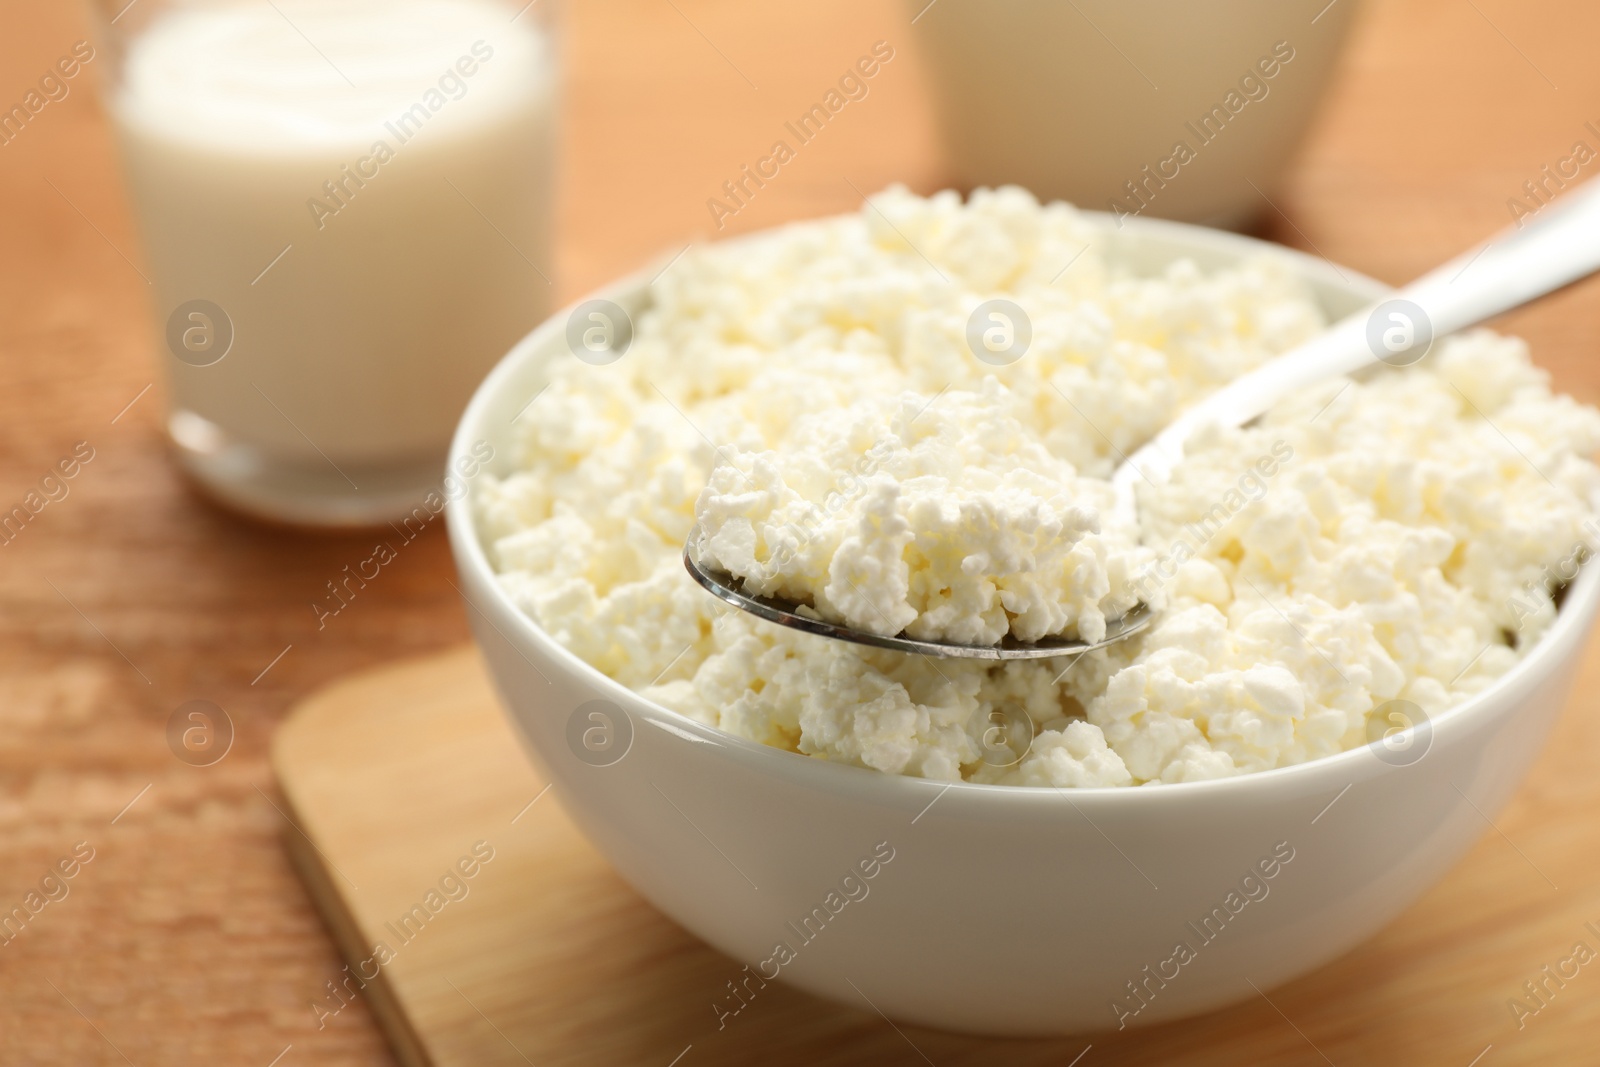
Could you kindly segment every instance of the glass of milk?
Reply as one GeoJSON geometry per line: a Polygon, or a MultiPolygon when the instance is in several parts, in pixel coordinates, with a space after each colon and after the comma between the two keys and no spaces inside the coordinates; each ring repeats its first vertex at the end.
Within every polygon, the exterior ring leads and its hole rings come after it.
{"type": "Polygon", "coordinates": [[[1059,198],[1118,217],[1145,215],[1237,228],[1274,211],[1268,199],[1311,121],[1359,4],[1324,0],[1075,0],[905,0],[915,25],[912,35],[923,50],[952,178],[958,187],[1020,183],[1044,199],[1059,198]]]}
{"type": "Polygon", "coordinates": [[[249,514],[306,525],[357,526],[397,520],[441,499],[447,441],[475,385],[516,340],[548,314],[553,297],[550,239],[557,55],[546,0],[195,0],[96,0],[111,71],[105,88],[150,269],[161,357],[170,369],[169,436],[182,469],[215,498],[249,514]]]}

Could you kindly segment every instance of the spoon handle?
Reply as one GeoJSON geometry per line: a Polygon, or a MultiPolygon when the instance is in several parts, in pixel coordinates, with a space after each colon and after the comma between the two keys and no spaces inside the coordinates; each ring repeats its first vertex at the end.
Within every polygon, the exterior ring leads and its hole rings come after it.
{"type": "Polygon", "coordinates": [[[1114,476],[1119,506],[1132,507],[1132,482],[1142,477],[1159,485],[1182,458],[1184,442],[1203,424],[1242,425],[1294,390],[1380,362],[1403,366],[1421,359],[1432,340],[1460,330],[1552,292],[1600,270],[1600,179],[1585,182],[1530,220],[1524,220],[1416,280],[1389,297],[1343,319],[1318,336],[1232,382],[1186,412],[1120,466],[1114,476]]]}

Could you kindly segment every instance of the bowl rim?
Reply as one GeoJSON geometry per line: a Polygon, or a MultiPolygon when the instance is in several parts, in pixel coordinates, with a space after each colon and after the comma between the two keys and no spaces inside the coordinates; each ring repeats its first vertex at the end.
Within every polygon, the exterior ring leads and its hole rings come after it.
{"type": "MultiPolygon", "coordinates": [[[[1031,805],[1083,801],[1095,806],[1168,802],[1134,798],[1170,795],[1191,801],[1203,796],[1222,800],[1292,782],[1316,785],[1319,778],[1348,779],[1349,784],[1421,764],[1393,765],[1367,758],[1370,744],[1294,764],[1206,780],[1124,786],[1063,787],[946,781],[884,772],[781,749],[698,722],[618,682],[566,648],[511,601],[487,557],[472,505],[476,475],[463,479],[467,491],[447,497],[445,511],[452,554],[465,587],[459,590],[468,608],[490,622],[510,646],[531,645],[600,696],[621,706],[629,715],[688,743],[711,745],[755,770],[801,784],[889,804],[909,798],[920,804],[932,790],[939,798],[949,791],[976,801],[1031,805]],[[489,596],[489,604],[475,603],[469,591],[475,588],[489,596]]],[[[1439,746],[1442,736],[1467,731],[1488,717],[1514,709],[1569,647],[1581,640],[1600,601],[1600,567],[1581,567],[1553,624],[1522,659],[1480,691],[1427,719],[1431,746],[1439,746]]],[[[1141,232],[1211,247],[1238,257],[1263,253],[1282,259],[1302,278],[1375,302],[1395,290],[1391,286],[1327,259],[1249,236],[1166,219],[1126,217],[1079,209],[1078,215],[1104,228],[1141,232]]],[[[453,435],[447,460],[447,474],[485,434],[478,433],[500,389],[562,332],[567,315],[587,300],[644,294],[667,261],[664,256],[650,265],[596,289],[554,312],[515,344],[474,391],[453,435]]],[[[762,239],[789,228],[857,216],[855,212],[785,223],[715,242],[722,247],[762,239]]]]}

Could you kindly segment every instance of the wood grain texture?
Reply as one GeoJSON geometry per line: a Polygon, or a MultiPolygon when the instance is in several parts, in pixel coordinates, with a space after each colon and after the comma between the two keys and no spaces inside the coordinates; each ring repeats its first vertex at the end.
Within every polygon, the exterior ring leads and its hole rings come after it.
{"type": "MultiPolygon", "coordinates": [[[[267,742],[291,702],[351,670],[461,643],[467,635],[440,529],[429,530],[321,632],[310,605],[327,579],[372,552],[370,538],[301,535],[236,521],[190,494],[164,458],[159,427],[163,386],[137,248],[92,68],[0,154],[0,505],[9,510],[79,440],[97,450],[65,499],[50,505],[0,552],[0,907],[12,908],[77,841],[91,841],[97,856],[0,956],[0,1063],[266,1065],[292,1044],[279,1065],[393,1063],[364,1003],[318,1029],[309,1004],[342,964],[279,842],[285,822],[267,764],[267,742]],[[166,748],[165,723],[178,704],[199,697],[222,705],[238,728],[232,752],[211,768],[184,766],[166,748]]],[[[710,232],[704,200],[871,40],[890,39],[901,52],[863,105],[813,146],[728,226],[738,231],[854,206],[856,193],[896,179],[932,191],[942,173],[906,8],[894,0],[822,0],[802,5],[701,0],[614,0],[571,5],[563,194],[556,275],[567,298],[710,232]]],[[[1507,221],[1505,201],[1600,118],[1600,8],[1574,0],[1373,0],[1307,146],[1267,215],[1266,233],[1393,282],[1408,278],[1507,221]]],[[[1592,772],[1593,674],[1531,782],[1473,856],[1496,873],[1468,890],[1448,882],[1427,906],[1474,904],[1480,921],[1470,936],[1402,922],[1345,978],[1360,995],[1333,1008],[1296,986],[1274,1000],[1336,1062],[1358,1050],[1369,1063],[1465,1063],[1493,1040],[1483,1067],[1553,1057],[1550,1033],[1595,1033],[1600,977],[1584,972],[1523,1033],[1507,1032],[1504,1000],[1577,934],[1568,917],[1600,910],[1590,827],[1600,807],[1592,772]],[[1435,1043],[1380,1045],[1363,1036],[1398,1018],[1422,1022],[1435,1043]],[[1562,887],[1552,891],[1516,850],[1562,887]],[[1518,924],[1545,915],[1536,938],[1518,924]]],[[[1589,283],[1512,318],[1562,388],[1600,400],[1600,289],[1589,283]]],[[[11,103],[85,32],[75,4],[0,0],[0,102],[11,103]]],[[[1281,1062],[1322,1062],[1276,1014],[1263,1006],[1225,1024],[1276,1031],[1281,1062]]],[[[1168,1056],[1180,1063],[1214,1031],[1201,1026],[1169,1039],[1168,1056]]]]}
{"type": "Polygon", "coordinates": [[[1582,967],[1559,987],[1549,982],[1538,1013],[1516,1019],[1505,1005],[1512,996],[1538,1008],[1519,985],[1571,956],[1578,940],[1599,951],[1600,883],[1592,859],[1600,845],[1600,826],[1580,816],[1595,792],[1582,770],[1600,735],[1592,697],[1579,702],[1530,790],[1553,814],[1534,823],[1516,811],[1471,854],[1441,885],[1375,938],[1327,968],[1229,1010],[1157,1028],[1046,1041],[993,1041],[888,1024],[866,1004],[843,1008],[775,984],[759,989],[738,1014],[720,1020],[727,982],[741,976],[741,964],[703,945],[636,896],[582,839],[561,808],[562,797],[524,759],[474,649],[466,648],[342,680],[299,706],[276,735],[272,760],[295,825],[286,840],[357,975],[319,1000],[332,1022],[358,995],[376,1011],[406,1067],[515,1067],[519,1065],[665,1065],[678,1055],[692,1065],[893,1063],[1065,1065],[1091,1045],[1094,1065],[1181,1063],[1205,1067],[1281,1063],[1465,1064],[1487,1047],[1495,1064],[1588,1062],[1600,1024],[1600,976],[1582,967]],[[432,899],[444,873],[474,848],[492,850],[494,858],[432,899]],[[430,909],[402,929],[399,920],[419,905],[430,909]]]}

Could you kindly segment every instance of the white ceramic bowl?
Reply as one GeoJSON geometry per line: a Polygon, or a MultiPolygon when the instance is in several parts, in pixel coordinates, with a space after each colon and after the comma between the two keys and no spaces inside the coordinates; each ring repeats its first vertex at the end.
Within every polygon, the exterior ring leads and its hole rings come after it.
{"type": "MultiPolygon", "coordinates": [[[[449,503],[449,531],[473,627],[510,715],[568,812],[626,880],[666,914],[732,958],[727,979],[758,992],[761,972],[827,998],[927,1026],[1002,1035],[1044,1035],[1146,1024],[1205,1011],[1269,989],[1338,956],[1395,918],[1463,855],[1524,777],[1565,699],[1600,596],[1597,569],[1588,567],[1569,591],[1558,621],[1536,649],[1487,691],[1431,721],[1412,749],[1426,754],[1403,766],[1368,747],[1303,765],[1215,781],[1141,788],[1064,790],[937,783],[827,763],[724,734],[653,704],[577,659],[514,606],[497,585],[465,496],[449,503]],[[610,754],[598,759],[575,741],[585,729],[613,730],[610,754]]],[[[486,440],[505,463],[513,418],[542,385],[548,360],[568,358],[563,313],[536,329],[495,368],[472,400],[452,445],[453,465],[486,440]]],[[[1151,219],[1108,231],[1108,255],[1147,272],[1182,254],[1211,269],[1268,246],[1233,235],[1151,219]]],[[[1384,291],[1377,282],[1275,247],[1302,271],[1331,317],[1353,311],[1384,291]]],[[[599,293],[637,313],[648,297],[638,276],[599,293]]],[[[705,990],[708,1026],[740,1005],[722,984],[705,990]]]]}

